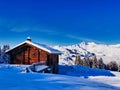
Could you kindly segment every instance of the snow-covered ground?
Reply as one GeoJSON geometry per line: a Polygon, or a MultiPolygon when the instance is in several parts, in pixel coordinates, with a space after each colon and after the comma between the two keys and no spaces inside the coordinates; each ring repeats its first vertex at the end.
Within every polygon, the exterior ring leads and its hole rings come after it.
{"type": "Polygon", "coordinates": [[[11,66],[5,65],[0,65],[0,90],[120,90],[120,73],[112,72],[103,70],[95,69],[89,69],[85,67],[71,66],[61,66],[59,67],[60,71],[59,74],[52,74],[34,73],[26,73],[25,74],[24,69],[26,66],[19,66],[9,65],[11,66]],[[61,74],[63,75],[60,75],[61,74]],[[70,76],[67,76],[68,75],[70,76]]]}
{"type": "Polygon", "coordinates": [[[119,84],[120,80],[120,72],[112,72],[115,76],[116,77],[104,76],[95,76],[97,77],[90,76],[89,79],[92,80],[103,83],[117,87],[120,87],[120,82],[119,84]]]}
{"type": "Polygon", "coordinates": [[[61,66],[63,65],[59,66],[60,71],[58,72],[63,75],[76,76],[82,78],[87,78],[85,79],[90,80],[106,84],[113,86],[118,87],[119,89],[120,90],[120,83],[119,84],[120,80],[120,72],[115,72],[107,70],[105,70],[94,68],[89,68],[82,66],[73,66],[75,65],[71,66],[63,66],[65,65],[61,66]],[[63,68],[65,69],[62,69],[63,68]]]}
{"type": "Polygon", "coordinates": [[[74,64],[75,57],[77,53],[81,54],[83,56],[87,55],[88,56],[92,55],[92,53],[96,54],[96,55],[98,59],[101,58],[103,59],[104,63],[109,63],[111,61],[116,61],[119,65],[120,63],[120,44],[111,45],[101,44],[97,44],[93,42],[87,42],[89,43],[81,42],[81,43],[73,45],[65,46],[54,46],[53,48],[57,49],[63,53],[60,55],[60,64],[74,64]]]}

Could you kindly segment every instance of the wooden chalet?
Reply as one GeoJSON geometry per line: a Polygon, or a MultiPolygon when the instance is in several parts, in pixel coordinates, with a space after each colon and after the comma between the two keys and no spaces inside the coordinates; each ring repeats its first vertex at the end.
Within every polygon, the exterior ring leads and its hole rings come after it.
{"type": "Polygon", "coordinates": [[[31,42],[33,41],[29,38],[28,37],[26,41],[22,43],[7,51],[6,53],[10,55],[10,64],[32,64],[38,62],[44,63],[46,65],[52,68],[53,73],[57,73],[58,71],[59,56],[61,53],[61,52],[57,50],[42,44],[37,43],[33,42],[31,42]]]}

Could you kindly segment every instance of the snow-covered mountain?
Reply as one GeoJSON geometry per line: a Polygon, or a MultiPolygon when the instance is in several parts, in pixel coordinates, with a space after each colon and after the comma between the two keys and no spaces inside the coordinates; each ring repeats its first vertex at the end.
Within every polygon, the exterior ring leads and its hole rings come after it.
{"type": "Polygon", "coordinates": [[[85,56],[91,57],[92,56],[95,54],[97,57],[97,59],[102,58],[105,64],[106,63],[107,63],[111,61],[116,61],[119,65],[120,63],[120,44],[110,45],[101,44],[97,44],[93,42],[87,42],[89,43],[82,42],[81,43],[73,45],[65,46],[54,46],[53,48],[60,50],[62,53],[60,56],[60,64],[74,64],[74,62],[76,54],[81,54],[81,58],[85,56]]]}

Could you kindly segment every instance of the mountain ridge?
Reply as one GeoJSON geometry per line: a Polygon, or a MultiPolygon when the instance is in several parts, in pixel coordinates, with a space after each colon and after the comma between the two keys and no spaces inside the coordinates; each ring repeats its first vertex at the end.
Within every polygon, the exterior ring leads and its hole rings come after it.
{"type": "Polygon", "coordinates": [[[86,42],[88,43],[84,42],[82,42],[77,44],[65,46],[53,46],[53,48],[57,49],[63,53],[60,55],[60,64],[70,64],[68,63],[74,64],[75,57],[78,53],[79,54],[82,56],[87,56],[89,57],[93,55],[91,54],[95,54],[97,58],[97,59],[102,58],[103,60],[106,64],[110,62],[111,61],[116,61],[119,65],[120,63],[120,44],[113,44],[109,45],[105,44],[98,44],[94,42],[86,42]]]}

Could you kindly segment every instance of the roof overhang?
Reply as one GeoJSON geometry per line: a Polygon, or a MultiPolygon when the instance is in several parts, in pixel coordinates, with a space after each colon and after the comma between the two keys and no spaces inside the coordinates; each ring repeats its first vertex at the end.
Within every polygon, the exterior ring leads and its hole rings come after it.
{"type": "Polygon", "coordinates": [[[47,52],[51,54],[59,54],[60,56],[61,52],[60,51],[51,47],[47,46],[46,45],[33,42],[29,41],[25,41],[21,43],[6,51],[6,53],[7,53],[20,46],[24,44],[28,44],[34,46],[47,52]]]}

